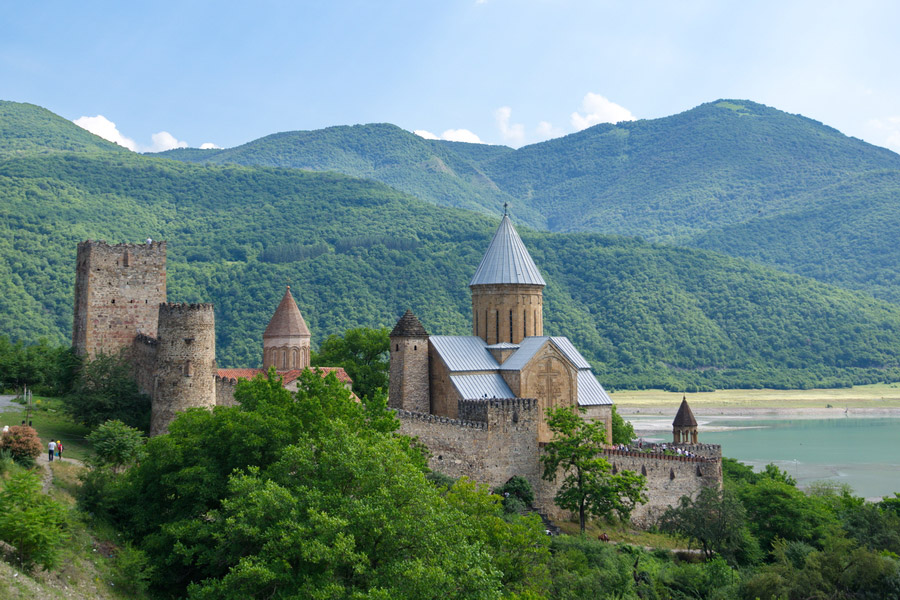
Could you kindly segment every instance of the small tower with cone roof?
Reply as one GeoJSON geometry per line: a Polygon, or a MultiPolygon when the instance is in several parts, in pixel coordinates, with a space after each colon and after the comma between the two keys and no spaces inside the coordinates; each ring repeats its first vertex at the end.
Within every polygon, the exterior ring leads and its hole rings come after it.
{"type": "Polygon", "coordinates": [[[422,413],[431,413],[429,370],[429,335],[421,323],[411,310],[407,310],[390,333],[389,407],[393,408],[422,413]]]}
{"type": "Polygon", "coordinates": [[[511,222],[505,209],[499,226],[482,260],[469,284],[472,296],[473,322],[473,334],[484,339],[487,344],[509,343],[518,344],[526,337],[543,335],[542,291],[546,284],[529,253],[511,222]]]}
{"type": "Polygon", "coordinates": [[[289,285],[263,335],[263,368],[267,370],[273,366],[279,371],[285,371],[295,369],[304,369],[310,365],[310,348],[311,334],[295,301],[290,291],[289,285]]]}
{"type": "Polygon", "coordinates": [[[673,444],[698,444],[698,424],[684,396],[681,404],[673,422],[673,444]]]}

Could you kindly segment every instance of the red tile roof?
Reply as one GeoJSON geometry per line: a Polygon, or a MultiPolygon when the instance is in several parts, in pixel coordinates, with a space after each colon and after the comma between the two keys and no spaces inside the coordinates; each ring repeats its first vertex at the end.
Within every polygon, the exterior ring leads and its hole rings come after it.
{"type": "MultiPolygon", "coordinates": [[[[217,369],[217,377],[224,379],[237,379],[241,378],[250,379],[254,378],[257,374],[265,374],[266,370],[259,368],[236,368],[232,369],[217,369]]],[[[312,367],[320,370],[323,376],[333,372],[338,381],[347,384],[352,384],[352,380],[342,367],[312,367]]],[[[282,376],[284,386],[296,380],[303,370],[295,369],[286,371],[277,371],[278,375],[282,376]]]]}

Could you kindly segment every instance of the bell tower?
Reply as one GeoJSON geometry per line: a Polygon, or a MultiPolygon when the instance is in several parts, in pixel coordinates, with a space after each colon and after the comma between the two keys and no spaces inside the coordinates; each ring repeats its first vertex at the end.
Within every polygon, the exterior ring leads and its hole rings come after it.
{"type": "Polygon", "coordinates": [[[296,369],[305,369],[310,363],[311,334],[291,293],[288,285],[286,291],[263,335],[263,368],[267,370],[273,365],[277,371],[284,371],[296,369]]]}
{"type": "Polygon", "coordinates": [[[484,339],[487,344],[509,343],[518,344],[526,337],[543,335],[542,291],[546,284],[509,218],[504,204],[504,213],[499,226],[486,252],[469,285],[472,294],[473,334],[484,339]]]}

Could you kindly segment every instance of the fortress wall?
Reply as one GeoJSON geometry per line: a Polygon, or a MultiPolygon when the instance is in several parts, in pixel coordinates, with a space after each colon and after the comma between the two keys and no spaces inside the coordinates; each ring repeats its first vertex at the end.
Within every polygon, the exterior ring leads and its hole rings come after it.
{"type": "Polygon", "coordinates": [[[401,423],[400,432],[416,437],[431,450],[430,468],[454,478],[465,476],[494,488],[504,483],[515,474],[525,477],[535,486],[539,485],[540,475],[536,440],[537,430],[537,403],[530,399],[466,401],[465,414],[484,414],[485,420],[458,420],[428,414],[396,411],[401,423]],[[485,405],[478,408],[475,404],[485,405]]]}
{"type": "Polygon", "coordinates": [[[647,484],[646,491],[649,502],[636,508],[632,516],[633,523],[642,526],[652,525],[668,506],[675,506],[683,495],[694,496],[703,487],[711,486],[720,487],[722,480],[721,460],[712,458],[674,456],[615,450],[608,450],[603,453],[603,457],[612,464],[616,472],[626,470],[645,475],[647,484]]]}
{"type": "Polygon", "coordinates": [[[166,301],[166,241],[147,244],[109,244],[103,241],[88,240],[77,244],[76,275],[73,329],[73,346],[78,354],[93,357],[100,353],[109,355],[130,350],[135,336],[140,332],[155,338],[157,333],[158,305],[166,301]]]}
{"type": "Polygon", "coordinates": [[[134,338],[131,348],[130,360],[132,367],[132,372],[139,389],[143,394],[152,395],[157,364],[157,352],[158,344],[156,339],[144,334],[140,334],[134,338]]]}
{"type": "Polygon", "coordinates": [[[151,436],[165,433],[169,424],[175,417],[176,413],[192,407],[203,407],[210,408],[216,405],[216,390],[215,331],[213,304],[181,304],[169,303],[159,305],[159,321],[157,353],[157,368],[151,416],[151,436]]]}
{"type": "Polygon", "coordinates": [[[216,376],[215,381],[215,402],[216,406],[235,406],[238,404],[234,396],[237,380],[235,379],[216,376]]]}

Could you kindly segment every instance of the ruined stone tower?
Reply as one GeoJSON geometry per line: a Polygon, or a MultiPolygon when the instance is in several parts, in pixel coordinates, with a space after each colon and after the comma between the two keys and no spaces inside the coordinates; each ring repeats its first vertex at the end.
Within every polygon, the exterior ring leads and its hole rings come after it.
{"type": "Polygon", "coordinates": [[[390,333],[390,374],[389,401],[390,407],[420,413],[431,413],[429,383],[429,335],[421,323],[411,310],[407,310],[390,333]]]}
{"type": "Polygon", "coordinates": [[[288,286],[284,295],[272,318],[263,334],[263,368],[267,370],[273,366],[279,371],[308,368],[310,363],[311,334],[288,286]]]}
{"type": "Polygon", "coordinates": [[[166,241],[146,244],[108,244],[103,241],[88,240],[78,244],[77,251],[73,338],[73,346],[78,354],[93,357],[100,353],[113,354],[130,347],[137,334],[156,336],[159,304],[166,301],[166,241]]]}
{"type": "Polygon", "coordinates": [[[698,424],[684,396],[681,404],[673,422],[673,444],[698,444],[698,424]]]}
{"type": "Polygon", "coordinates": [[[154,386],[152,393],[151,436],[165,433],[176,413],[192,407],[213,408],[216,404],[215,378],[217,374],[215,356],[215,326],[213,304],[188,304],[168,303],[158,305],[158,327],[156,349],[156,366],[154,386]]]}
{"type": "Polygon", "coordinates": [[[483,339],[489,345],[504,343],[518,344],[526,337],[543,336],[542,291],[546,284],[506,213],[504,213],[501,223],[469,285],[472,297],[473,321],[473,334],[483,339]]]}

